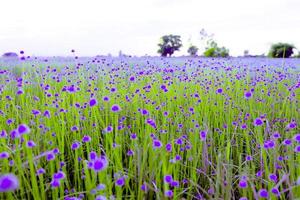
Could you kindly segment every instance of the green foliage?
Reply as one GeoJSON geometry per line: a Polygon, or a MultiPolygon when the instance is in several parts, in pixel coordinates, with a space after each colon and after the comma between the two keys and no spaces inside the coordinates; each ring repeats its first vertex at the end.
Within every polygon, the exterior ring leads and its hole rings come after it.
{"type": "Polygon", "coordinates": [[[217,43],[211,39],[207,42],[208,46],[207,48],[206,46],[206,51],[204,52],[204,56],[207,57],[228,57],[229,55],[229,50],[224,47],[219,47],[217,43]]]}
{"type": "Polygon", "coordinates": [[[287,58],[291,57],[291,56],[293,53],[293,49],[295,48],[294,45],[286,43],[277,43],[272,45],[269,51],[269,57],[276,58],[287,58]]]}
{"type": "Polygon", "coordinates": [[[182,47],[182,43],[181,38],[179,35],[175,35],[169,34],[171,35],[165,35],[161,37],[161,40],[159,44],[158,43],[159,48],[158,53],[162,54],[161,55],[161,56],[165,56],[164,57],[169,55],[170,56],[176,51],[177,51],[182,47]]]}
{"type": "Polygon", "coordinates": [[[191,56],[196,56],[198,51],[199,50],[197,46],[193,45],[191,45],[188,49],[187,53],[188,52],[191,56]]]}

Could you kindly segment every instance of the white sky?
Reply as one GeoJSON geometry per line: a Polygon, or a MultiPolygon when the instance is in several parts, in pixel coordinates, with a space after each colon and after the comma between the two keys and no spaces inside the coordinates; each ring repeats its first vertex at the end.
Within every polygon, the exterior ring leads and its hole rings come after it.
{"type": "Polygon", "coordinates": [[[105,55],[111,53],[116,56],[121,49],[125,54],[138,55],[157,55],[157,44],[161,36],[165,34],[181,34],[184,47],[177,55],[187,54],[186,50],[189,45],[188,40],[191,36],[192,43],[201,46],[199,31],[204,28],[210,33],[215,33],[215,39],[220,45],[228,47],[232,55],[242,55],[244,50],[248,49],[252,55],[266,53],[271,43],[280,41],[294,43],[300,50],[300,0],[175,0],[41,0],[0,0],[0,52],[25,50],[26,54],[46,56],[57,55],[70,55],[70,50],[74,48],[79,56],[105,55]]]}

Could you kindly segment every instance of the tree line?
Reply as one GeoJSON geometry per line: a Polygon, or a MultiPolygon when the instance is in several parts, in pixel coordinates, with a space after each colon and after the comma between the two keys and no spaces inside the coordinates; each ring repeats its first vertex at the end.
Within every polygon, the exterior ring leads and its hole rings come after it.
{"type": "MultiPolygon", "coordinates": [[[[213,34],[208,35],[203,28],[200,32],[201,38],[205,44],[205,51],[203,52],[203,56],[208,57],[229,57],[229,49],[223,46],[219,46],[213,38],[213,34]]],[[[181,36],[177,35],[169,34],[170,35],[165,35],[161,37],[158,46],[159,47],[158,52],[161,56],[165,57],[170,56],[174,54],[174,52],[179,51],[182,46],[181,36]]],[[[293,45],[288,43],[276,43],[272,44],[268,53],[268,56],[274,58],[288,58],[292,56],[297,48],[293,45]]],[[[190,44],[187,53],[191,56],[197,56],[199,48],[192,44],[190,44]]],[[[244,56],[249,56],[249,53],[246,49],[244,52],[244,56]]],[[[298,55],[293,56],[300,58],[300,51],[298,55]]]]}

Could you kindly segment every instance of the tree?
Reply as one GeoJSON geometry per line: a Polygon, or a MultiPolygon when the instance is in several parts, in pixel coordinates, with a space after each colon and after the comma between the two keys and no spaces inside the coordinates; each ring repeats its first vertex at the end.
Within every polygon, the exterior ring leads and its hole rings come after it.
{"type": "Polygon", "coordinates": [[[219,47],[217,43],[215,41],[211,40],[208,43],[208,47],[206,47],[206,49],[204,53],[204,56],[209,57],[228,57],[229,55],[229,50],[224,47],[219,47]]]}
{"type": "Polygon", "coordinates": [[[294,45],[286,43],[277,43],[272,45],[269,51],[269,57],[276,58],[288,58],[293,54],[293,50],[295,47],[294,45]]]}
{"type": "Polygon", "coordinates": [[[188,49],[187,53],[188,52],[191,56],[196,56],[199,49],[197,49],[199,48],[194,45],[191,45],[188,49]]]}
{"type": "Polygon", "coordinates": [[[161,55],[161,56],[165,56],[164,57],[169,55],[170,56],[176,51],[178,51],[182,45],[181,37],[179,35],[175,35],[169,34],[171,35],[165,35],[161,37],[161,40],[159,44],[158,43],[159,48],[158,53],[162,54],[161,55]]]}

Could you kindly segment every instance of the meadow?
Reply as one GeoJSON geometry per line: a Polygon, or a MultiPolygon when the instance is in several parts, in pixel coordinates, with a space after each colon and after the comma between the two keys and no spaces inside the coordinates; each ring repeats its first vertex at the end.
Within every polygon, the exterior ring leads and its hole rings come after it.
{"type": "Polygon", "coordinates": [[[21,60],[0,60],[0,199],[64,199],[68,200],[89,199],[97,200],[112,199],[234,199],[238,200],[255,199],[300,199],[300,131],[299,127],[300,111],[300,59],[240,58],[167,58],[153,57],[131,58],[96,57],[92,58],[29,58],[25,57],[21,60]]]}

